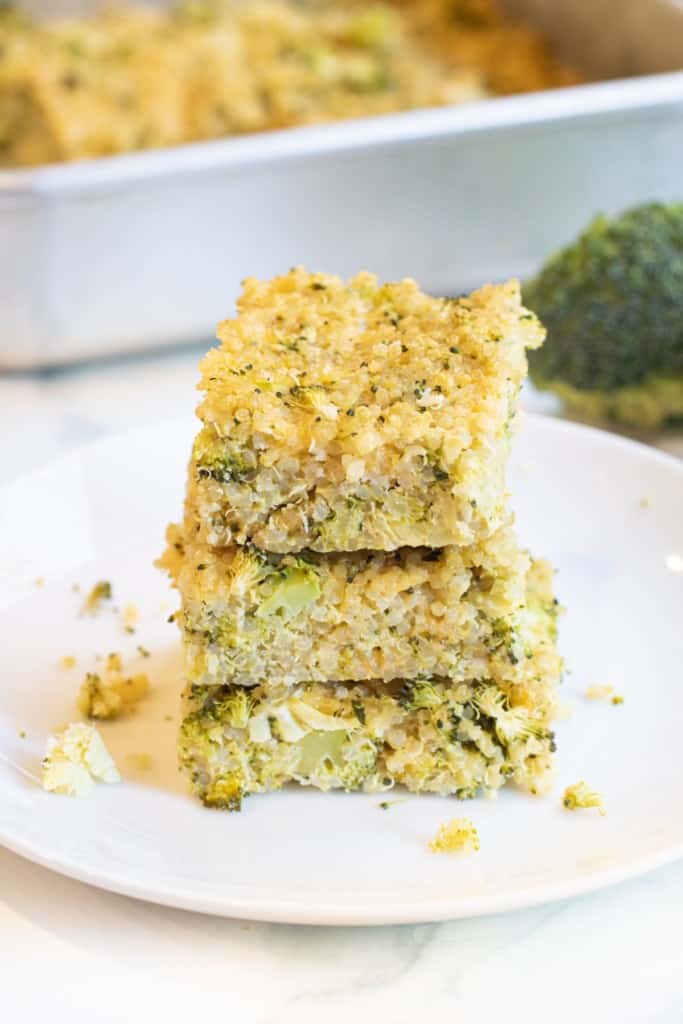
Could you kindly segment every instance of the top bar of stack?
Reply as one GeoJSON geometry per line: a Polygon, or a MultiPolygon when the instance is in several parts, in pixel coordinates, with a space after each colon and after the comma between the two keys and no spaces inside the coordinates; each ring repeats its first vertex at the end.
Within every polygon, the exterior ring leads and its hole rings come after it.
{"type": "Polygon", "coordinates": [[[202,541],[210,545],[250,544],[269,552],[391,550],[401,547],[463,545],[485,539],[505,521],[505,465],[518,393],[526,372],[525,349],[540,346],[544,333],[536,317],[521,305],[518,283],[485,287],[463,299],[439,299],[424,295],[412,280],[380,286],[374,276],[363,272],[346,284],[335,277],[296,269],[267,283],[248,278],[238,304],[239,318],[222,322],[218,334],[222,344],[203,360],[200,388],[206,393],[198,411],[204,426],[194,444],[187,500],[202,541]]]}

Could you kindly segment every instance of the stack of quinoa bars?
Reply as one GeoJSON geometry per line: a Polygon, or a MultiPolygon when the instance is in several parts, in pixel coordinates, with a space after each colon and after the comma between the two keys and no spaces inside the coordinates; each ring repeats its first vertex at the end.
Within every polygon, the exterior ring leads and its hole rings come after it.
{"type": "Polygon", "coordinates": [[[521,305],[518,283],[486,287],[458,301],[427,296],[410,280],[382,285],[365,272],[345,284],[336,277],[296,269],[269,282],[247,279],[236,317],[219,325],[220,345],[202,361],[200,428],[190,462],[184,522],[170,527],[162,563],[180,592],[186,685],[178,755],[197,795],[209,806],[238,810],[245,795],[279,789],[287,782],[378,793],[400,783],[409,789],[466,797],[497,790],[509,779],[533,792],[540,788],[554,749],[552,725],[561,666],[555,643],[557,610],[550,567],[519,546],[507,504],[505,469],[520,387],[526,373],[526,349],[540,346],[544,333],[536,317],[521,305]]]}

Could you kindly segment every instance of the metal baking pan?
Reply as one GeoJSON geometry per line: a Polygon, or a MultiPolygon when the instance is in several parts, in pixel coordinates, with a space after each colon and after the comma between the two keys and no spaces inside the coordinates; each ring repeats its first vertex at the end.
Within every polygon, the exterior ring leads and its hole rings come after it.
{"type": "MultiPolygon", "coordinates": [[[[365,267],[388,279],[410,275],[434,293],[454,294],[482,282],[531,273],[550,250],[569,239],[597,210],[614,211],[643,200],[683,198],[683,71],[683,6],[661,0],[507,0],[510,11],[545,28],[562,54],[599,83],[446,108],[310,127],[36,169],[0,173],[0,368],[34,368],[119,352],[212,338],[216,322],[229,313],[244,275],[269,276],[297,263],[346,275],[365,267]]],[[[63,5],[34,2],[27,7],[62,11],[63,5]]]]}

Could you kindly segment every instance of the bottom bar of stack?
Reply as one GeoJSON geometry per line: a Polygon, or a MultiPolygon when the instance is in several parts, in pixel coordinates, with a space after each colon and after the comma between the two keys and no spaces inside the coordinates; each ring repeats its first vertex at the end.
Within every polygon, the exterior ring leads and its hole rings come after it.
{"type": "Polygon", "coordinates": [[[189,685],[185,694],[185,713],[180,732],[180,761],[199,797],[209,806],[238,810],[245,795],[279,789],[290,781],[326,790],[333,788],[379,792],[400,784],[411,790],[470,798],[480,791],[493,792],[510,780],[533,792],[540,790],[549,770],[554,744],[552,729],[561,664],[555,645],[557,605],[553,595],[551,568],[545,561],[534,561],[526,577],[526,594],[517,625],[517,645],[523,657],[490,657],[473,678],[458,681],[436,676],[394,681],[269,683],[256,685],[189,685]]]}

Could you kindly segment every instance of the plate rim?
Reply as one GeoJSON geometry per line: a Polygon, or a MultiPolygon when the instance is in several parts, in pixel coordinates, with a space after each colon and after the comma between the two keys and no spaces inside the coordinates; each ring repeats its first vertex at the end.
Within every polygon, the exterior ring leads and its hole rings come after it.
{"type": "Polygon", "coordinates": [[[268,902],[238,896],[208,897],[180,889],[160,886],[153,893],[141,883],[123,882],[104,871],[80,869],[58,858],[44,855],[30,843],[9,839],[0,827],[0,844],[13,853],[54,873],[105,891],[155,905],[229,919],[279,924],[332,927],[384,926],[425,924],[483,917],[555,903],[601,890],[643,876],[683,858],[683,839],[673,846],[614,868],[604,869],[548,886],[527,886],[503,896],[430,900],[417,900],[349,909],[341,900],[323,901],[305,905],[298,900],[268,897],[268,902]]]}

